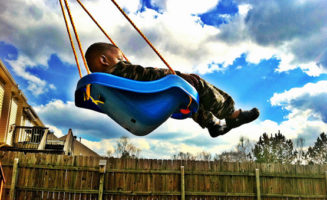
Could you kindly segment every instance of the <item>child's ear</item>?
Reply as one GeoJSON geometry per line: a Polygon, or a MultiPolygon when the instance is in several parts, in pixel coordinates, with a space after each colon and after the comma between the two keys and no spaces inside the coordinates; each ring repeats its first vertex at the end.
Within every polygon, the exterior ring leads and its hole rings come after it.
{"type": "Polygon", "coordinates": [[[100,58],[100,63],[104,65],[106,65],[107,64],[106,59],[107,58],[103,55],[101,55],[100,58]]]}

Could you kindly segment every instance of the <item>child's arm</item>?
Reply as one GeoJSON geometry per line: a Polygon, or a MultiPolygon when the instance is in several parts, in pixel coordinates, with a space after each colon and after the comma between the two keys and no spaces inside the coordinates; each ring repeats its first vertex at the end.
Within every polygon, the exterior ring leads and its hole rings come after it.
{"type": "MultiPolygon", "coordinates": [[[[168,69],[167,69],[148,67],[145,68],[139,65],[134,65],[128,62],[123,61],[118,63],[114,66],[110,68],[107,72],[108,73],[118,76],[140,81],[149,81],[156,80],[162,78],[167,75],[172,74],[172,72],[168,69]]],[[[177,75],[181,77],[191,84],[191,85],[196,86],[199,82],[200,77],[198,75],[192,74],[188,74],[182,73],[178,71],[175,71],[177,75]]]]}
{"type": "Polygon", "coordinates": [[[151,67],[149,67],[145,68],[139,65],[134,65],[128,62],[122,62],[118,63],[112,67],[107,70],[106,72],[114,75],[123,77],[135,80],[143,81],[147,81],[156,80],[161,78],[169,74],[172,74],[170,70],[168,69],[159,69],[151,67]]]}

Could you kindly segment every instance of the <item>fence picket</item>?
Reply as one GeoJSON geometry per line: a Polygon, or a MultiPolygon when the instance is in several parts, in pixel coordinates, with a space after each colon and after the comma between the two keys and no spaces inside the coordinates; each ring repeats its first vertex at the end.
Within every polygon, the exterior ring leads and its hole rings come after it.
{"type": "Polygon", "coordinates": [[[131,159],[105,158],[58,155],[5,152],[0,152],[2,165],[7,181],[3,189],[2,199],[14,199],[18,200],[25,199],[63,199],[94,200],[99,198],[99,188],[103,187],[103,200],[108,199],[183,199],[183,195],[187,199],[218,199],[222,200],[229,199],[235,199],[246,200],[255,198],[268,200],[291,199],[327,199],[327,166],[312,165],[308,166],[248,163],[233,163],[198,161],[131,159]],[[106,159],[106,173],[99,173],[99,159],[106,159]],[[14,163],[14,158],[19,158],[19,164],[14,163]],[[180,166],[184,166],[184,176],[180,166]],[[257,192],[262,194],[257,196],[257,192]]]}

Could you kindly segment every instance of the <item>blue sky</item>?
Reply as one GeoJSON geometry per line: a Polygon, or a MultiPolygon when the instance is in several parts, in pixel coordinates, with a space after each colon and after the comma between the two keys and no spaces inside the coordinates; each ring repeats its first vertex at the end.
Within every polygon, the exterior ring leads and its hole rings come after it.
{"type": "MultiPolygon", "coordinates": [[[[107,116],[74,107],[74,89],[79,78],[58,2],[14,0],[14,2],[0,2],[0,58],[5,64],[44,123],[60,136],[72,128],[74,133],[83,138],[82,142],[101,154],[113,149],[117,138],[128,135],[142,151],[141,156],[153,158],[167,158],[181,151],[195,154],[201,151],[206,151],[213,154],[232,149],[241,135],[255,141],[263,132],[272,133],[280,131],[292,140],[302,136],[306,141],[306,145],[312,145],[319,134],[327,129],[327,108],[326,104],[327,86],[327,39],[326,35],[327,26],[323,19],[327,17],[327,5],[321,0],[310,1],[306,0],[241,1],[223,0],[191,1],[157,0],[145,0],[117,1],[158,49],[175,70],[191,73],[197,73],[205,79],[228,93],[234,98],[237,108],[247,109],[258,107],[261,112],[260,118],[255,122],[233,130],[224,136],[212,139],[208,134],[206,129],[202,129],[190,119],[179,121],[170,119],[151,134],[144,137],[137,137],[124,130],[107,116]]],[[[83,1],[86,6],[132,62],[144,66],[165,67],[151,50],[109,1],[83,1]]],[[[98,41],[108,41],[74,1],[69,1],[84,50],[91,44],[98,41]]]]}

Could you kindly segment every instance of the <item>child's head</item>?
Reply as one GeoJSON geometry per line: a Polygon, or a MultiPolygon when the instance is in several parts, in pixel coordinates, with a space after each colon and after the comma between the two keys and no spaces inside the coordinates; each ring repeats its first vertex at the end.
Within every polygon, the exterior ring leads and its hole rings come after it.
{"type": "Polygon", "coordinates": [[[90,46],[87,50],[85,54],[85,56],[88,66],[89,67],[91,72],[104,72],[107,67],[110,67],[114,65],[123,60],[123,56],[121,50],[120,52],[119,48],[113,45],[112,44],[99,42],[100,43],[95,43],[90,46]]]}

